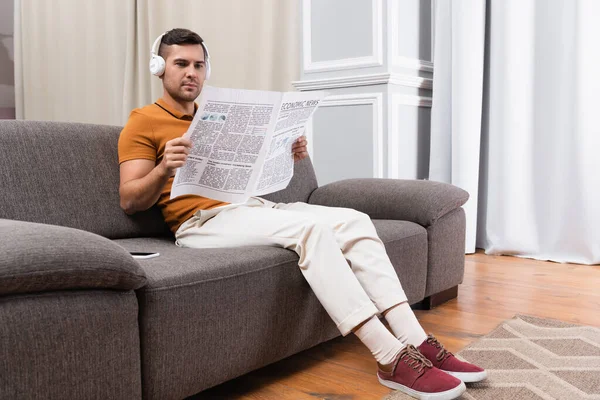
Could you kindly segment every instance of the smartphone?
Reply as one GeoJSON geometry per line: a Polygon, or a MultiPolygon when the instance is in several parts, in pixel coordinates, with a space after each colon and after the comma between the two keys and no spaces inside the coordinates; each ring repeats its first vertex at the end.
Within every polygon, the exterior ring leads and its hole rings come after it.
{"type": "Polygon", "coordinates": [[[157,257],[161,254],[157,253],[151,252],[130,252],[133,258],[140,259],[148,259],[157,257]]]}

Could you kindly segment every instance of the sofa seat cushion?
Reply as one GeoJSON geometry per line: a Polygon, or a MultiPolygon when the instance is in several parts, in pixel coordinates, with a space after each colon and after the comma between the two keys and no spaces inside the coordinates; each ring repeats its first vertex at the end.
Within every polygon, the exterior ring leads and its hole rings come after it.
{"type": "Polygon", "coordinates": [[[133,238],[115,240],[113,241],[130,251],[157,252],[161,255],[155,258],[138,260],[144,271],[149,275],[147,285],[141,290],[162,290],[197,284],[216,279],[226,279],[265,268],[270,268],[283,263],[297,261],[298,257],[293,252],[279,248],[258,246],[238,248],[195,249],[176,247],[173,239],[165,238],[133,238]]]}
{"type": "MultiPolygon", "coordinates": [[[[264,246],[212,249],[193,249],[176,247],[172,240],[156,238],[117,239],[118,244],[129,250],[160,252],[160,257],[139,261],[147,276],[148,284],[137,291],[140,308],[140,324],[142,351],[142,368],[144,379],[144,399],[182,398],[291,355],[337,336],[339,332],[312,292],[297,266],[298,258],[294,252],[280,248],[264,246]],[[206,371],[206,365],[213,365],[206,371]]],[[[425,288],[427,253],[426,232],[421,226],[402,221],[374,221],[400,276],[411,301],[421,301],[425,288]]]]}
{"type": "MultiPolygon", "coordinates": [[[[171,238],[132,238],[113,240],[128,251],[157,252],[161,255],[155,258],[138,260],[147,276],[148,283],[142,290],[164,289],[187,285],[191,285],[214,279],[222,279],[271,267],[290,262],[297,262],[298,258],[294,252],[279,248],[264,246],[255,246],[240,248],[190,249],[177,247],[171,238]]],[[[373,220],[375,227],[401,280],[411,302],[419,301],[425,296],[421,288],[425,288],[427,263],[427,231],[419,225],[411,222],[390,220],[373,220]]]]}

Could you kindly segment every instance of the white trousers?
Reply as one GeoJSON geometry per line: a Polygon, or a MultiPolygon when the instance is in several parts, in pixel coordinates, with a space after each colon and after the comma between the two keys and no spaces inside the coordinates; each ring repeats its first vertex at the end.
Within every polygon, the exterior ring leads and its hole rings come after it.
{"type": "Polygon", "coordinates": [[[299,257],[299,266],[306,280],[342,334],[347,335],[358,325],[371,317],[407,300],[396,273],[369,217],[365,214],[351,209],[327,207],[302,203],[275,203],[255,197],[242,204],[233,204],[209,210],[201,210],[181,225],[176,234],[177,245],[182,247],[203,248],[230,247],[264,245],[277,246],[295,251],[299,257]]]}

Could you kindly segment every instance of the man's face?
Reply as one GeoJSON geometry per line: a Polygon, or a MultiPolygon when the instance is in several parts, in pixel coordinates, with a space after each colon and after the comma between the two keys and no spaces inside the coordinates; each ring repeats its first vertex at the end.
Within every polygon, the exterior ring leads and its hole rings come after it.
{"type": "Polygon", "coordinates": [[[164,56],[166,65],[164,74],[162,76],[164,88],[173,99],[179,102],[190,102],[195,100],[200,93],[205,79],[206,67],[202,45],[172,45],[167,47],[164,56]]]}

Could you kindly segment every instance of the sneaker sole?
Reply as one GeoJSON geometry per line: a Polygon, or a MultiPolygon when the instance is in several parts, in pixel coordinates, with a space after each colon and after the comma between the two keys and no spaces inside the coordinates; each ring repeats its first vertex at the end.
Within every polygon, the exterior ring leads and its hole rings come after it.
{"type": "Polygon", "coordinates": [[[433,393],[421,392],[412,389],[408,387],[395,382],[382,379],[378,375],[378,379],[381,384],[389,388],[393,389],[398,390],[414,398],[421,400],[451,400],[455,399],[459,397],[466,391],[466,387],[463,382],[459,385],[452,389],[442,392],[433,393]]]}
{"type": "Polygon", "coordinates": [[[477,372],[456,372],[441,370],[457,378],[466,383],[470,383],[479,382],[487,378],[487,371],[477,372]]]}

